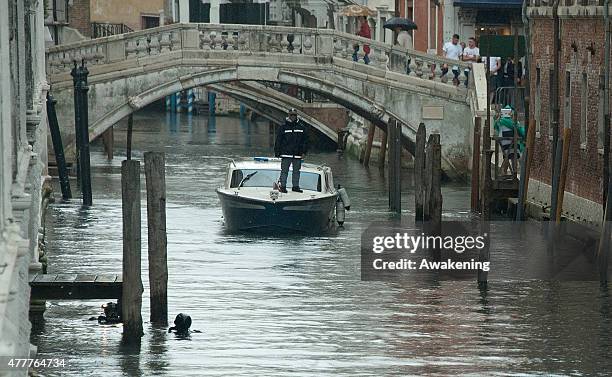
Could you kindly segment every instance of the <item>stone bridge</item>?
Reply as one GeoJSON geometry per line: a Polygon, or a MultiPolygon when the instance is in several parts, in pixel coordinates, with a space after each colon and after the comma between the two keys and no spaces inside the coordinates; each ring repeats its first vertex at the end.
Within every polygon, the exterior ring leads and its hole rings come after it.
{"type": "MultiPolygon", "coordinates": [[[[400,120],[405,144],[412,152],[417,126],[421,121],[426,123],[429,132],[440,132],[443,149],[443,165],[448,173],[455,171],[466,172],[470,151],[470,134],[473,116],[478,112],[478,96],[471,79],[469,89],[464,86],[467,64],[377,42],[333,30],[249,25],[173,24],[156,28],[49,48],[47,52],[47,71],[52,93],[58,101],[58,115],[65,140],[69,145],[74,138],[73,82],[70,73],[74,61],[85,61],[89,70],[89,109],[90,139],[94,139],[132,112],[175,92],[199,86],[222,85],[238,81],[276,82],[298,86],[312,91],[359,114],[383,129],[391,117],[400,120]],[[371,49],[369,66],[352,60],[354,46],[359,45],[358,57],[363,58],[363,44],[368,44],[371,49]],[[459,67],[461,85],[452,84],[452,72],[444,75],[441,69],[443,64],[459,67]],[[408,65],[411,74],[405,74],[408,65]]],[[[242,85],[240,94],[251,99],[257,99],[257,92],[242,85]]],[[[321,131],[333,138],[333,132],[321,131]]],[[[258,100],[266,104],[267,97],[258,100]]]]}

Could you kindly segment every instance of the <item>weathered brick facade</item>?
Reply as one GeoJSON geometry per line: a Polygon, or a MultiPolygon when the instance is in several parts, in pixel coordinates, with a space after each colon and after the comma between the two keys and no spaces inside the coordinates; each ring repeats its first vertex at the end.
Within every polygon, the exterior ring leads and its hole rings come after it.
{"type": "Polygon", "coordinates": [[[91,37],[91,31],[90,0],[73,0],[71,5],[69,5],[68,10],[68,18],[69,26],[78,30],[82,34],[87,37],[91,37]]]}
{"type": "MultiPolygon", "coordinates": [[[[534,7],[530,19],[530,30],[532,57],[530,63],[531,117],[538,122],[535,145],[536,145],[531,173],[532,178],[550,185],[552,168],[551,87],[551,73],[559,76],[559,135],[562,135],[566,118],[571,120],[572,135],[566,187],[566,191],[591,201],[601,203],[602,199],[603,175],[602,135],[598,135],[599,129],[603,127],[600,109],[600,77],[604,72],[604,30],[603,9],[596,10],[592,9],[594,16],[584,16],[590,12],[579,12],[580,16],[569,13],[560,17],[561,58],[559,67],[554,67],[553,28],[552,7],[534,7]],[[570,86],[566,85],[569,71],[570,86]]],[[[592,6],[577,7],[572,8],[604,8],[592,6]]]]}

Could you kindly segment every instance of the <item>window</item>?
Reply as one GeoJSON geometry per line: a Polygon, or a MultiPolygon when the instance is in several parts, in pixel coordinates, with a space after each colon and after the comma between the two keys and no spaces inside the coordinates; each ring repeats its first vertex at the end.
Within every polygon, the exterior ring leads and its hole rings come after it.
{"type": "Polygon", "coordinates": [[[580,125],[580,143],[582,148],[586,147],[587,141],[588,114],[587,108],[588,106],[588,77],[586,72],[582,73],[581,92],[581,102],[580,125]]]}
{"type": "MultiPolygon", "coordinates": [[[[238,187],[243,180],[250,174],[252,174],[248,180],[244,180],[242,187],[267,187],[272,189],[273,185],[278,179],[280,172],[279,170],[265,169],[241,169],[232,171],[230,186],[231,188],[238,187]]],[[[321,175],[314,173],[300,171],[300,187],[306,190],[321,191],[321,175]]],[[[292,182],[292,171],[290,170],[288,175],[287,182],[292,182]]]]}
{"type": "Polygon", "coordinates": [[[141,15],[142,21],[142,29],[147,29],[151,28],[158,27],[160,22],[159,17],[160,16],[153,16],[143,15],[142,17],[141,15]]]}
{"type": "Polygon", "coordinates": [[[534,117],[536,129],[536,137],[540,137],[541,127],[541,74],[540,67],[536,67],[536,85],[535,102],[534,117]]]}
{"type": "Polygon", "coordinates": [[[553,112],[552,105],[554,101],[554,87],[555,73],[554,69],[551,68],[549,71],[549,94],[548,113],[549,135],[549,139],[553,141],[553,133],[554,135],[552,116],[553,118],[553,112]]]}

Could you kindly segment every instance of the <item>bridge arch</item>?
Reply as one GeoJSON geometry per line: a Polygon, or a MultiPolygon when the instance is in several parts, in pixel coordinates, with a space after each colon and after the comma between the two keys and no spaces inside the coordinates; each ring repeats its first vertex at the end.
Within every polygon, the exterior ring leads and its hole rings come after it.
{"type": "MultiPolygon", "coordinates": [[[[355,93],[348,88],[337,85],[306,74],[283,70],[276,68],[265,68],[247,69],[240,67],[234,67],[209,70],[178,78],[168,81],[147,90],[138,95],[129,97],[126,101],[111,109],[90,125],[90,140],[95,139],[105,131],[130,114],[156,101],[179,91],[191,89],[196,87],[240,81],[270,81],[302,87],[317,93],[351,110],[385,130],[389,119],[393,118],[400,119],[397,115],[385,109],[384,105],[355,93]]],[[[402,128],[402,133],[409,151],[414,152],[414,138],[416,134],[416,127],[410,124],[403,123],[402,128]]],[[[330,135],[326,130],[320,130],[325,134],[330,135]]]]}

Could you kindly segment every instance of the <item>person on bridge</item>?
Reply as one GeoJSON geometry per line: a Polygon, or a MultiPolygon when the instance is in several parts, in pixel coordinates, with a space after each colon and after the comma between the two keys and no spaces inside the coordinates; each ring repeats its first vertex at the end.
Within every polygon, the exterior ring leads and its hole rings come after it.
{"type": "Polygon", "coordinates": [[[279,191],[283,193],[287,193],[286,184],[290,165],[293,165],[292,178],[292,191],[297,192],[303,192],[299,185],[300,179],[300,172],[302,160],[308,149],[308,131],[307,127],[302,120],[298,118],[296,109],[291,108],[284,124],[279,129],[277,133],[274,148],[276,157],[281,157],[281,162],[280,185],[279,191]]]}
{"type": "MultiPolygon", "coordinates": [[[[370,27],[368,23],[367,17],[363,16],[359,17],[360,24],[360,28],[356,35],[366,38],[371,39],[371,31],[370,27]]],[[[369,58],[370,48],[368,44],[364,44],[363,48],[364,54],[364,63],[368,65],[370,60],[369,58]]],[[[353,61],[358,62],[358,57],[359,45],[355,44],[354,46],[353,61]]]]}

